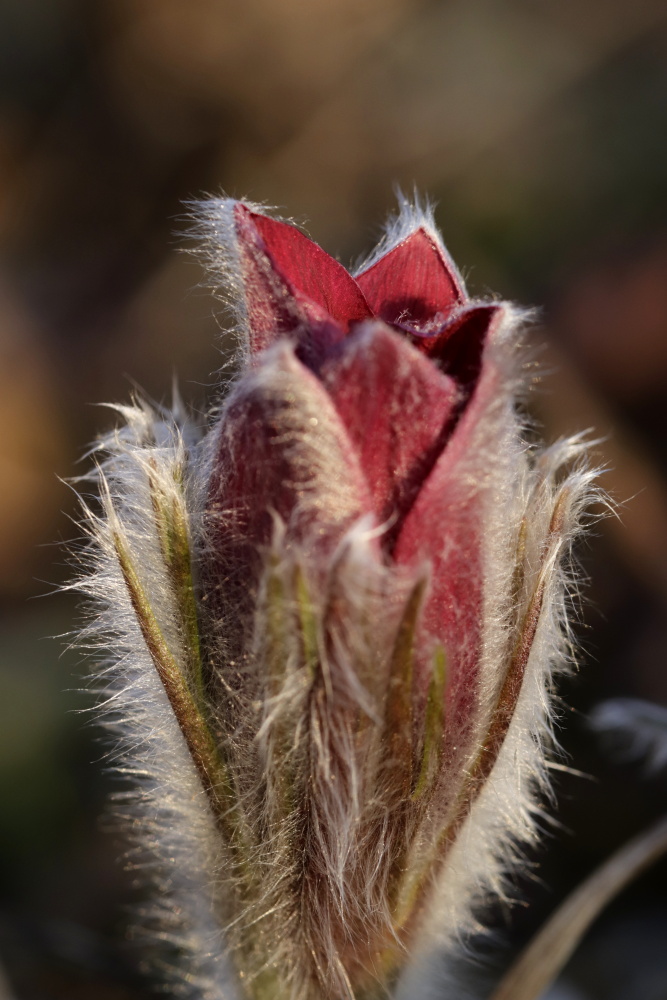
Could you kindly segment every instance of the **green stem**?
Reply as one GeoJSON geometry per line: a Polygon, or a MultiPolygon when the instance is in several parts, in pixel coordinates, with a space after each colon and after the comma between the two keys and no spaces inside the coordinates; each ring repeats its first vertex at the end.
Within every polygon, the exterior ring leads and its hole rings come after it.
{"type": "Polygon", "coordinates": [[[666,816],[620,849],[572,892],[540,930],[507,973],[490,1000],[537,1000],[554,980],[574,951],[591,924],[603,909],[626,885],[667,851],[667,818],[666,816]]]}

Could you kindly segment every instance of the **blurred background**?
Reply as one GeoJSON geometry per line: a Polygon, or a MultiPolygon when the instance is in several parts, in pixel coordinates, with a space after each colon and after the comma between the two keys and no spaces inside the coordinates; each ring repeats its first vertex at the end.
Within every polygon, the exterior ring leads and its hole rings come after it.
{"type": "MultiPolygon", "coordinates": [[[[0,994],[22,1000],[91,997],[112,1000],[148,996],[124,908],[136,890],[117,860],[118,844],[99,819],[111,788],[96,727],[86,714],[85,666],[65,645],[77,610],[70,595],[50,596],[69,573],[57,541],[76,538],[74,496],[61,479],[81,473],[80,455],[114,417],[95,403],[126,400],[135,382],[157,399],[166,398],[175,370],[186,398],[203,409],[225,350],[218,305],[200,286],[203,272],[187,254],[183,202],[207,192],[245,196],[277,206],[346,264],[371,247],[393,202],[394,182],[432,195],[446,241],[476,295],[491,290],[540,309],[540,361],[552,376],[537,386],[531,403],[549,438],[590,426],[603,441],[598,451],[621,516],[601,523],[580,557],[590,581],[578,628],[583,650],[579,672],[564,685],[563,745],[584,777],[562,774],[558,780],[559,822],[518,888],[531,906],[489,914],[498,936],[487,948],[488,974],[504,965],[572,886],[622,842],[667,807],[667,782],[639,780],[636,768],[605,761],[583,720],[598,699],[621,694],[667,702],[667,0],[188,0],[0,0],[0,421],[0,870],[0,954],[7,981],[0,994]]],[[[558,995],[571,1000],[666,1000],[667,865],[636,882],[600,920],[567,970],[558,995]]]]}

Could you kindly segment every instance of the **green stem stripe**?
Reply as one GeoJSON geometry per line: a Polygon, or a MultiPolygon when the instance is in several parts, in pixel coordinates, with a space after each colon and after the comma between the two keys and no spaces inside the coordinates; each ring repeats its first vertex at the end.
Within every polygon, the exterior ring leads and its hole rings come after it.
{"type": "MultiPolygon", "coordinates": [[[[161,550],[180,617],[189,669],[200,705],[204,700],[203,673],[196,599],[192,570],[188,523],[182,497],[177,495],[171,496],[161,487],[155,475],[149,473],[149,486],[161,550]]],[[[174,480],[177,488],[181,488],[181,477],[177,466],[174,466],[174,480]]]]}
{"type": "Polygon", "coordinates": [[[295,582],[294,586],[304,659],[310,680],[314,679],[319,664],[320,654],[317,619],[313,604],[310,598],[303,570],[297,565],[295,571],[295,582]]]}
{"type": "Polygon", "coordinates": [[[432,792],[440,762],[444,729],[444,716],[447,670],[446,652],[442,646],[438,645],[433,653],[431,678],[429,684],[425,715],[422,760],[418,780],[412,796],[413,802],[427,801],[428,793],[432,792]]]}
{"type": "Polygon", "coordinates": [[[426,585],[425,580],[420,580],[413,588],[407,600],[398,629],[390,663],[383,735],[382,740],[387,757],[391,764],[392,787],[397,803],[409,801],[413,790],[413,663],[416,625],[426,585]]]}
{"type": "Polygon", "coordinates": [[[387,895],[392,908],[397,900],[409,850],[414,776],[414,759],[413,662],[416,627],[427,582],[422,579],[417,582],[408,596],[399,625],[390,662],[387,698],[385,707],[384,730],[381,741],[384,756],[379,765],[384,769],[389,763],[391,782],[387,804],[392,812],[391,836],[387,846],[392,858],[387,877],[387,895]]]}
{"type": "Polygon", "coordinates": [[[113,543],[126,586],[145,642],[170,703],[220,828],[228,843],[233,841],[237,826],[229,819],[233,812],[232,786],[211,733],[195,702],[177,663],[170,650],[134,567],[128,551],[119,533],[113,530],[113,543]]]}

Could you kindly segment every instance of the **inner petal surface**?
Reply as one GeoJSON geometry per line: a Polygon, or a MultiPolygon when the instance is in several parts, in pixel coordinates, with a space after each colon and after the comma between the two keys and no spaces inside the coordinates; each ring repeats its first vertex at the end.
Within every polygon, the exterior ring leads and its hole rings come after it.
{"type": "Polygon", "coordinates": [[[386,322],[431,332],[444,323],[449,313],[465,300],[465,292],[453,267],[449,267],[443,253],[434,240],[424,229],[419,228],[357,277],[357,283],[373,311],[386,322]]]}

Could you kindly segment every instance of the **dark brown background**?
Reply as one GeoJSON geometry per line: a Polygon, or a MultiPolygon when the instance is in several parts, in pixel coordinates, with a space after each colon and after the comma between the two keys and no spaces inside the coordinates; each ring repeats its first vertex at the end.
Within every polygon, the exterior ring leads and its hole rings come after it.
{"type": "MultiPolygon", "coordinates": [[[[662,0],[71,0],[0,0],[0,623],[0,957],[19,1000],[70,997],[122,998],[146,995],[121,909],[130,896],[129,880],[115,862],[116,846],[97,821],[109,784],[94,726],[86,715],[79,659],[48,637],[70,630],[74,611],[69,597],[41,597],[67,574],[54,539],[73,537],[74,496],[57,478],[72,476],[85,446],[112,418],[93,403],[127,399],[133,380],[161,399],[178,371],[184,396],[202,407],[220,361],[219,313],[215,301],[197,287],[203,274],[185,253],[183,200],[220,191],[268,202],[301,221],[325,248],[348,263],[374,243],[397,182],[433,195],[444,236],[477,295],[489,289],[543,309],[544,364],[555,372],[533,401],[549,436],[590,426],[602,437],[607,486],[622,504],[621,519],[602,523],[582,557],[592,580],[580,630],[585,654],[580,676],[565,685],[564,741],[576,766],[596,777],[560,780],[561,822],[538,876],[526,878],[533,904],[510,921],[502,910],[493,915],[504,943],[521,941],[580,876],[666,805],[665,783],[640,784],[633,769],[604,763],[581,717],[598,698],[623,692],[667,703],[667,3],[662,0]]],[[[626,1000],[664,1000],[667,994],[665,870],[658,868],[617,902],[596,929],[569,972],[587,997],[626,1000]]]]}

